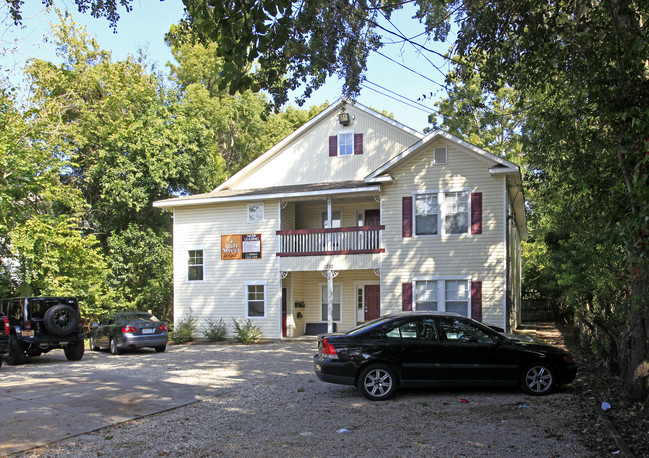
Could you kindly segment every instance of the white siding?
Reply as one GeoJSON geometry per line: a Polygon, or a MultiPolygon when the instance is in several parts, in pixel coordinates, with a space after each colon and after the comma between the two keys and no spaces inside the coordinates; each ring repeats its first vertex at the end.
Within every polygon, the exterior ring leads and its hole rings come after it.
{"type": "Polygon", "coordinates": [[[383,242],[386,250],[382,264],[382,314],[402,309],[402,283],[411,282],[413,277],[470,276],[473,281],[482,281],[482,321],[500,326],[504,325],[504,271],[505,267],[503,177],[492,177],[488,170],[489,165],[462,150],[452,143],[448,143],[448,163],[444,165],[433,165],[432,154],[434,146],[444,146],[445,142],[439,141],[393,172],[395,183],[385,185],[382,197],[383,219],[386,228],[383,234],[383,242]],[[402,198],[412,196],[414,191],[470,187],[471,192],[483,192],[482,217],[483,233],[478,235],[452,235],[402,238],[402,198]]]}
{"type": "Polygon", "coordinates": [[[232,331],[233,318],[239,321],[246,319],[246,282],[266,280],[266,316],[262,318],[251,318],[251,322],[261,329],[265,338],[278,338],[280,332],[281,296],[275,232],[279,224],[278,216],[279,204],[275,202],[265,202],[264,221],[257,223],[247,223],[246,203],[211,206],[180,208],[175,210],[174,235],[174,318],[175,323],[191,314],[198,319],[199,328],[203,327],[206,318],[223,319],[232,331]],[[262,259],[221,260],[221,235],[261,233],[262,243],[262,259]],[[204,249],[204,281],[187,281],[187,250],[204,249]]]}
{"type": "Polygon", "coordinates": [[[418,138],[408,132],[382,121],[348,104],[346,110],[356,118],[351,126],[341,126],[338,122],[337,111],[323,119],[277,154],[268,162],[233,187],[233,189],[254,189],[266,187],[318,183],[337,181],[361,180],[366,176],[402,151],[416,142],[418,138]],[[335,135],[339,132],[349,130],[363,134],[363,154],[344,157],[329,157],[329,136],[335,135]]]}

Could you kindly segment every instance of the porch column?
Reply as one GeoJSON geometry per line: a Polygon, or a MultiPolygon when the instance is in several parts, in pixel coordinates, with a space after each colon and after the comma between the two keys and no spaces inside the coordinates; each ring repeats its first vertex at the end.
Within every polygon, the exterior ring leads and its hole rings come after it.
{"type": "MultiPolygon", "coordinates": [[[[331,198],[327,196],[327,228],[332,228],[332,211],[331,198]]],[[[329,251],[332,249],[332,234],[327,232],[326,237],[326,250],[329,251]]]]}
{"type": "MultiPolygon", "coordinates": [[[[323,276],[327,277],[327,284],[328,308],[327,321],[328,325],[327,330],[328,334],[333,332],[333,279],[337,276],[339,272],[332,270],[334,266],[330,265],[325,265],[325,271],[321,272],[323,276]]],[[[342,302],[341,304],[341,309],[342,307],[342,302]]],[[[341,310],[341,315],[342,313],[342,308],[341,310]]]]}

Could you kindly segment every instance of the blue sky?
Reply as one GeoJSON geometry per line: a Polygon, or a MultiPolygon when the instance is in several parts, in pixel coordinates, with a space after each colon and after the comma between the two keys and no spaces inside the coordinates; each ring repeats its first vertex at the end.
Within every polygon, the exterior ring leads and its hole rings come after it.
{"type": "MultiPolygon", "coordinates": [[[[385,44],[380,51],[383,55],[373,54],[368,61],[367,81],[357,101],[367,106],[393,113],[396,120],[419,131],[428,126],[428,113],[434,109],[434,102],[445,95],[441,86],[447,66],[432,53],[418,52],[410,43],[385,44]],[[434,68],[433,63],[442,67],[442,73],[434,68]],[[425,93],[428,99],[418,101],[425,93]]],[[[101,47],[112,52],[113,60],[121,60],[129,54],[137,54],[138,49],[145,48],[151,60],[157,63],[159,68],[165,68],[165,63],[174,60],[163,38],[170,25],[178,22],[183,16],[183,5],[181,0],[148,1],[136,0],[130,13],[122,12],[116,34],[109,28],[106,19],[95,19],[86,14],[79,14],[70,0],[54,2],[59,8],[68,7],[76,22],[86,26],[89,33],[96,36],[101,47]]],[[[56,61],[54,44],[44,38],[50,29],[50,23],[57,21],[56,14],[44,11],[38,0],[24,3],[23,27],[3,27],[0,43],[4,49],[16,40],[13,52],[0,56],[0,72],[4,75],[9,74],[14,82],[21,75],[19,70],[27,59],[34,57],[47,60],[56,61]]],[[[409,37],[416,37],[424,28],[411,19],[413,11],[401,11],[392,16],[392,24],[383,21],[382,26],[392,30],[398,29],[409,37]]],[[[342,82],[332,78],[323,88],[315,92],[307,101],[307,105],[317,105],[327,100],[334,101],[341,96],[342,82]]],[[[426,43],[426,47],[441,53],[447,52],[450,44],[426,43]]],[[[6,13],[6,3],[2,2],[0,14],[3,18],[6,13]]],[[[397,38],[386,33],[385,42],[393,42],[397,38]]],[[[424,44],[421,36],[413,40],[424,44]]]]}

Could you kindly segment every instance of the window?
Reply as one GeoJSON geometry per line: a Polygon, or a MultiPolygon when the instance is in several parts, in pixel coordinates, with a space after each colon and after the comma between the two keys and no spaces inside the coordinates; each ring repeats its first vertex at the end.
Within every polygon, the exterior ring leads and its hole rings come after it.
{"type": "Polygon", "coordinates": [[[247,220],[249,223],[263,221],[264,219],[264,204],[247,204],[247,220]]]}
{"type": "MultiPolygon", "coordinates": [[[[331,228],[341,228],[341,213],[338,209],[338,211],[332,211],[332,215],[331,228]]],[[[328,219],[328,212],[322,212],[321,217],[321,228],[329,228],[328,219]]]]}
{"type": "Polygon", "coordinates": [[[439,212],[438,197],[438,193],[433,193],[429,194],[423,194],[415,196],[415,219],[416,235],[431,235],[438,234],[438,216],[439,212]]]}
{"type": "Polygon", "coordinates": [[[265,283],[247,283],[246,286],[247,317],[251,318],[258,317],[265,317],[265,283]]]}
{"type": "Polygon", "coordinates": [[[188,281],[202,281],[204,275],[203,268],[204,270],[203,257],[203,250],[188,250],[188,281]]]}
{"type": "Polygon", "coordinates": [[[488,343],[490,344],[494,342],[490,334],[471,323],[460,320],[456,320],[448,318],[440,318],[439,322],[441,330],[447,341],[460,343],[488,343]]]}
{"type": "Polygon", "coordinates": [[[396,327],[386,333],[386,337],[389,338],[413,339],[428,341],[438,341],[438,334],[434,319],[430,318],[424,318],[403,323],[396,327]]]}
{"type": "Polygon", "coordinates": [[[415,310],[438,311],[438,281],[416,281],[415,302],[415,310]]]}
{"type": "Polygon", "coordinates": [[[458,192],[448,192],[444,193],[443,213],[444,213],[444,230],[446,234],[464,234],[468,232],[469,224],[469,191],[460,191],[458,192]]]}
{"type": "Polygon", "coordinates": [[[354,133],[352,129],[346,131],[342,131],[335,135],[329,136],[329,141],[328,156],[331,157],[342,156],[363,155],[363,133],[354,133]]]}
{"type": "Polygon", "coordinates": [[[338,156],[350,156],[354,154],[354,135],[352,131],[347,132],[342,132],[338,134],[338,156]]]}
{"type": "Polygon", "coordinates": [[[470,302],[470,280],[466,279],[420,279],[414,281],[414,304],[415,310],[438,311],[443,311],[457,313],[464,316],[470,316],[470,312],[469,308],[470,302]]]}
{"type": "Polygon", "coordinates": [[[442,233],[446,235],[453,234],[467,234],[469,231],[469,198],[470,194],[469,190],[460,190],[456,191],[447,191],[431,192],[416,194],[413,201],[415,218],[414,222],[415,232],[416,235],[436,235],[440,234],[440,228],[442,233]]]}
{"type": "MultiPolygon", "coordinates": [[[[342,291],[341,285],[333,285],[333,321],[341,321],[341,313],[342,291]]],[[[324,322],[328,322],[328,298],[327,285],[322,283],[321,288],[321,320],[324,322]]]]}
{"type": "Polygon", "coordinates": [[[465,316],[469,316],[468,303],[469,305],[469,286],[467,280],[447,280],[445,283],[445,310],[448,312],[454,312],[465,316]]]}

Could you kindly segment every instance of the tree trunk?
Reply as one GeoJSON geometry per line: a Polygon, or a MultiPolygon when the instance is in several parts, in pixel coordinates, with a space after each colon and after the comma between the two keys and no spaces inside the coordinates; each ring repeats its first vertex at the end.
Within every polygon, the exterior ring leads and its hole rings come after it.
{"type": "Polygon", "coordinates": [[[639,267],[642,263],[632,262],[632,277],[631,294],[629,300],[629,311],[627,324],[628,334],[627,344],[625,348],[626,355],[621,358],[622,370],[622,376],[629,386],[631,395],[642,402],[648,400],[649,392],[649,307],[647,302],[649,281],[649,274],[647,270],[639,267]]]}

